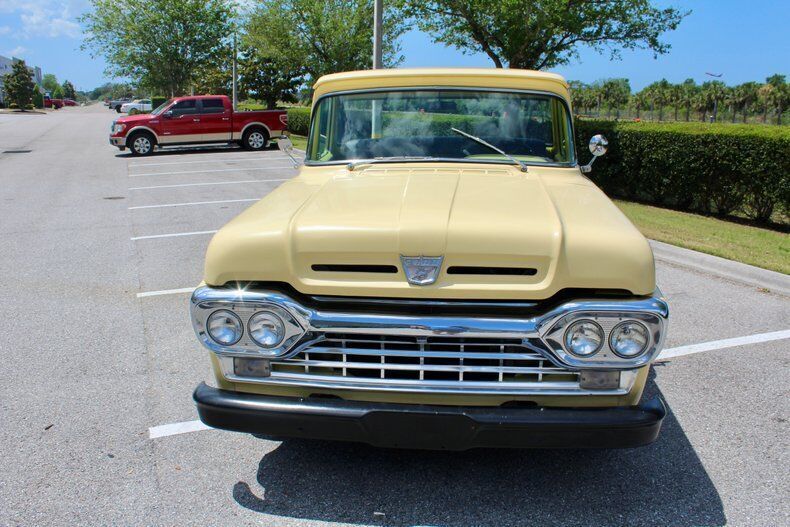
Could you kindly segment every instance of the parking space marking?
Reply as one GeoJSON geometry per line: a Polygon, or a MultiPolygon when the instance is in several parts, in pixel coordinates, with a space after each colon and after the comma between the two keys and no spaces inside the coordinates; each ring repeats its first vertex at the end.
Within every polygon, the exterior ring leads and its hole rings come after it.
{"type": "MultiPolygon", "coordinates": [[[[666,349],[662,351],[657,360],[661,361],[681,356],[698,353],[752,344],[786,339],[790,338],[790,330],[772,332],[706,342],[666,349]]],[[[149,438],[152,439],[205,430],[216,430],[204,424],[199,420],[189,421],[149,427],[149,438]]]]}
{"type": "Polygon", "coordinates": [[[246,202],[259,201],[261,198],[247,198],[243,199],[219,200],[211,201],[193,202],[152,205],[136,206],[128,207],[128,210],[134,210],[149,209],[173,207],[192,206],[200,205],[217,204],[229,203],[246,202]]]}
{"type": "Polygon", "coordinates": [[[257,161],[280,160],[289,161],[289,158],[283,156],[265,157],[256,156],[256,157],[235,158],[221,159],[206,159],[198,161],[178,161],[162,163],[154,163],[128,164],[129,168],[133,168],[155,166],[178,165],[183,164],[223,163],[228,162],[251,161],[257,161]]]}
{"type": "Polygon", "coordinates": [[[661,352],[657,360],[661,361],[677,357],[708,351],[712,351],[727,348],[786,339],[790,338],[790,330],[771,332],[706,342],[666,349],[661,352]]]}
{"type": "Polygon", "coordinates": [[[182,422],[157,426],[149,428],[149,438],[152,439],[186,433],[214,429],[198,420],[182,422]]]}
{"type": "Polygon", "coordinates": [[[143,292],[137,293],[135,297],[139,298],[152,297],[157,296],[177,294],[183,294],[187,293],[191,294],[195,288],[193,287],[186,288],[174,289],[167,290],[163,290],[143,292]]]}
{"type": "Polygon", "coordinates": [[[206,186],[218,185],[237,184],[262,183],[271,182],[282,182],[290,180],[292,178],[279,178],[275,179],[254,180],[232,181],[220,182],[198,183],[177,184],[169,185],[163,185],[139,187],[133,187],[127,190],[146,190],[150,189],[173,188],[183,187],[206,186]]]}
{"type": "Polygon", "coordinates": [[[213,234],[217,232],[217,230],[210,230],[206,231],[197,231],[181,233],[173,233],[153,235],[140,236],[129,238],[133,241],[152,239],[165,238],[175,237],[192,236],[198,235],[213,234]]]}
{"type": "Polygon", "coordinates": [[[129,174],[129,177],[160,176],[209,173],[232,172],[258,171],[281,170],[291,168],[293,165],[285,165],[287,166],[269,167],[259,167],[241,168],[221,169],[199,170],[183,171],[163,172],[159,172],[136,174],[129,174]]]}

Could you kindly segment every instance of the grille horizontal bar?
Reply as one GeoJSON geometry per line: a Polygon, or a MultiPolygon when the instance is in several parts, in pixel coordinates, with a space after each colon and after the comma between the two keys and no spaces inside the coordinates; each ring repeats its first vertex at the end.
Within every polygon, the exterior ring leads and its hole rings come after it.
{"type": "Polygon", "coordinates": [[[542,354],[539,341],[515,339],[491,339],[448,337],[418,337],[382,334],[349,334],[325,333],[293,357],[272,363],[271,378],[281,382],[320,384],[327,383],[379,389],[383,386],[397,388],[445,391],[505,390],[509,392],[551,390],[579,390],[579,376],[577,372],[558,367],[542,354]]]}

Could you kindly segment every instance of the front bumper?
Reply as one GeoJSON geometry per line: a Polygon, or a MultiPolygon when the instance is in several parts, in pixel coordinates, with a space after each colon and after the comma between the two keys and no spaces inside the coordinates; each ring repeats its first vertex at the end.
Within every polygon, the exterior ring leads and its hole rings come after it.
{"type": "Polygon", "coordinates": [[[109,141],[111,145],[118,147],[125,147],[126,145],[126,139],[125,137],[117,136],[110,136],[109,141]]]}
{"type": "Polygon", "coordinates": [[[635,407],[595,408],[557,408],[459,407],[360,402],[335,399],[309,399],[266,396],[220,390],[201,383],[193,394],[201,421],[210,426],[226,430],[283,437],[360,442],[380,447],[451,450],[464,450],[481,447],[500,448],[627,448],[648,445],[657,439],[667,409],[658,397],[635,407]]]}

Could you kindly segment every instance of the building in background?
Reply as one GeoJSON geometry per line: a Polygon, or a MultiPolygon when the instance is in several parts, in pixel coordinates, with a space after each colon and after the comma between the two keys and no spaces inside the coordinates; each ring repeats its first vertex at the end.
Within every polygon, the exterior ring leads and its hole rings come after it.
{"type": "MultiPolygon", "coordinates": [[[[5,93],[4,86],[4,76],[11,72],[13,64],[20,59],[14,58],[10,58],[0,55],[0,103],[4,102],[5,93]]],[[[42,87],[42,83],[43,77],[41,68],[36,66],[32,67],[28,67],[34,82],[37,86],[42,87]]]]}

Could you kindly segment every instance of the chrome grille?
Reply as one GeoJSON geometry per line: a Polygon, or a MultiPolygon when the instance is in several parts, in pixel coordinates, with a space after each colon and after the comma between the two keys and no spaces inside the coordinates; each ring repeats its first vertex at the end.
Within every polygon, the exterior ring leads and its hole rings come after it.
{"type": "Polygon", "coordinates": [[[351,387],[473,392],[477,390],[517,393],[525,391],[559,390],[561,391],[579,389],[579,373],[555,366],[540,352],[540,340],[440,337],[420,337],[365,334],[324,333],[321,339],[303,349],[292,358],[271,363],[271,380],[317,383],[347,384],[351,387]]]}

